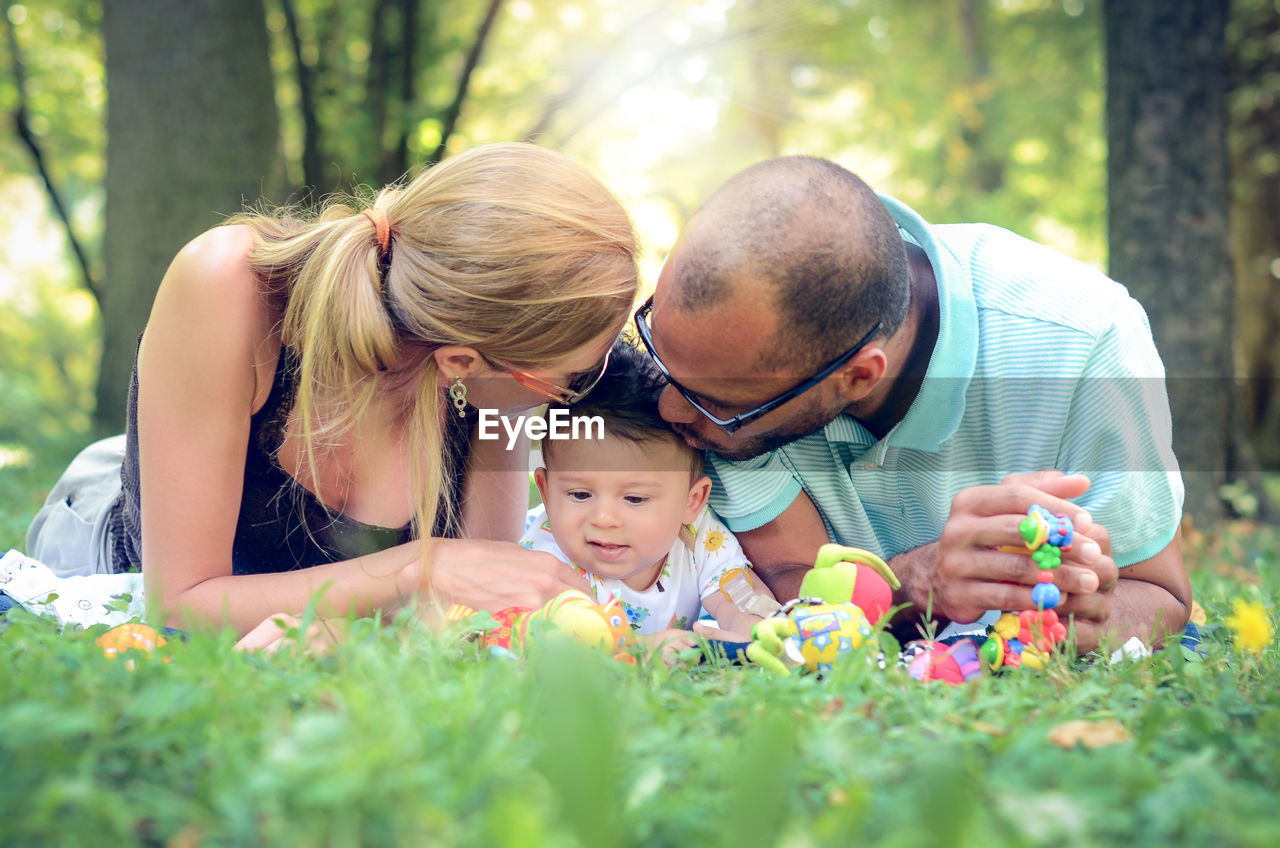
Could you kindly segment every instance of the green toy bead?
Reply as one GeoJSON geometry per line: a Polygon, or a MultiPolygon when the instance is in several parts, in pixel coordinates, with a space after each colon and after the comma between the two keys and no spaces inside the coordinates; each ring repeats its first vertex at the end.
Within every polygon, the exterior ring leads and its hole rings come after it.
{"type": "Polygon", "coordinates": [[[1061,552],[1059,548],[1047,545],[1035,551],[1032,555],[1033,560],[1039,568],[1047,570],[1056,568],[1061,565],[1061,552]]]}

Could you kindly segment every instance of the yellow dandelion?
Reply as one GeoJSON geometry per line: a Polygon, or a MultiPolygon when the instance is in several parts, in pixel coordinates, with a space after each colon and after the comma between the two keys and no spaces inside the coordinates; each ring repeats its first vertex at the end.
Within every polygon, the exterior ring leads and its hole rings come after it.
{"type": "Polygon", "coordinates": [[[1233,601],[1234,614],[1226,617],[1225,621],[1235,633],[1237,644],[1242,648],[1257,654],[1269,645],[1272,639],[1272,628],[1264,606],[1260,603],[1237,599],[1233,601]]]}

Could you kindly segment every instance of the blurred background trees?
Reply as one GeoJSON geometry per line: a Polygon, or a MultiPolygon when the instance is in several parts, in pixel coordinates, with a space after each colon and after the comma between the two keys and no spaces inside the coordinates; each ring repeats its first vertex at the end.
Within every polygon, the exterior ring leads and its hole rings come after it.
{"type": "Polygon", "coordinates": [[[105,280],[98,299],[104,333],[95,412],[100,430],[119,431],[125,418],[126,396],[136,345],[161,276],[180,245],[261,195],[278,193],[283,178],[277,149],[278,127],[263,0],[185,0],[176,4],[151,0],[112,0],[105,4],[103,23],[108,91],[104,255],[105,280]]]}
{"type": "Polygon", "coordinates": [[[8,202],[0,216],[0,471],[33,461],[38,440],[86,441],[95,432],[118,432],[133,345],[166,262],[185,241],[246,201],[299,202],[392,180],[405,171],[483,142],[522,138],[562,150],[604,175],[630,206],[646,244],[645,279],[650,285],[681,224],[704,197],[733,172],[765,156],[797,151],[834,158],[936,222],[988,220],[1111,271],[1145,303],[1167,359],[1227,399],[1189,398],[1199,417],[1175,411],[1180,438],[1213,436],[1216,443],[1191,463],[1213,477],[1193,508],[1198,519],[1212,521],[1225,508],[1248,514],[1265,504],[1262,469],[1280,469],[1279,340],[1280,278],[1280,6],[1273,0],[1190,0],[786,0],[209,0],[180,4],[145,0],[63,1],[6,4],[0,106],[13,119],[0,144],[0,178],[8,202]],[[1149,249],[1173,247],[1173,226],[1196,236],[1159,260],[1118,249],[1117,223],[1141,221],[1149,249]],[[1183,200],[1153,198],[1136,187],[1158,168],[1163,155],[1183,200]],[[1151,108],[1178,99],[1194,121],[1141,128],[1151,108]],[[1181,91],[1156,91],[1142,73],[1163,63],[1181,68],[1181,91]],[[1118,148],[1116,132],[1156,147],[1118,148]],[[1151,29],[1160,13],[1184,28],[1151,29]],[[1108,209],[1108,132],[1113,159],[1108,209]],[[1187,332],[1207,346],[1183,348],[1187,332]]]}

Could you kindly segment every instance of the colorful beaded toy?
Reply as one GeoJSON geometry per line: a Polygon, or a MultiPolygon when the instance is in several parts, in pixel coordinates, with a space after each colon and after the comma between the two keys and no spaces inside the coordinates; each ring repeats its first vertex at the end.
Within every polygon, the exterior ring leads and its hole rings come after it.
{"type": "Polygon", "coordinates": [[[1074,536],[1073,521],[1066,515],[1055,516],[1039,505],[1033,505],[1018,526],[1026,548],[1005,547],[1006,551],[1019,553],[1030,552],[1031,558],[1040,569],[1039,582],[1032,590],[1032,599],[1037,609],[1023,611],[1017,615],[1007,612],[993,625],[991,634],[979,652],[984,665],[993,670],[1003,667],[1016,668],[1024,664],[1033,668],[1041,668],[1054,646],[1066,638],[1066,629],[1053,609],[1061,602],[1061,591],[1054,581],[1054,570],[1061,566],[1063,552],[1070,550],[1074,536]]]}

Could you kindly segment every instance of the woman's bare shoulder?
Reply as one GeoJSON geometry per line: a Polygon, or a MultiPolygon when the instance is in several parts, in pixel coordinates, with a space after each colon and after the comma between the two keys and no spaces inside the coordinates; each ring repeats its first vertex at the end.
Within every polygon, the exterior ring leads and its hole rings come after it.
{"type": "MultiPolygon", "coordinates": [[[[243,224],[214,228],[196,237],[180,250],[170,265],[157,294],[146,333],[148,344],[155,337],[157,343],[184,346],[194,341],[220,339],[219,345],[229,354],[238,349],[248,361],[257,362],[262,351],[276,343],[274,332],[278,319],[258,277],[249,263],[248,255],[254,243],[253,231],[243,224]]],[[[266,358],[274,363],[274,353],[266,358]]]]}
{"type": "Polygon", "coordinates": [[[256,293],[260,287],[247,257],[254,244],[253,231],[245,224],[215,227],[195,237],[180,250],[170,265],[162,285],[172,285],[184,288],[213,288],[213,293],[224,297],[230,294],[228,287],[245,289],[247,293],[256,293]]]}

